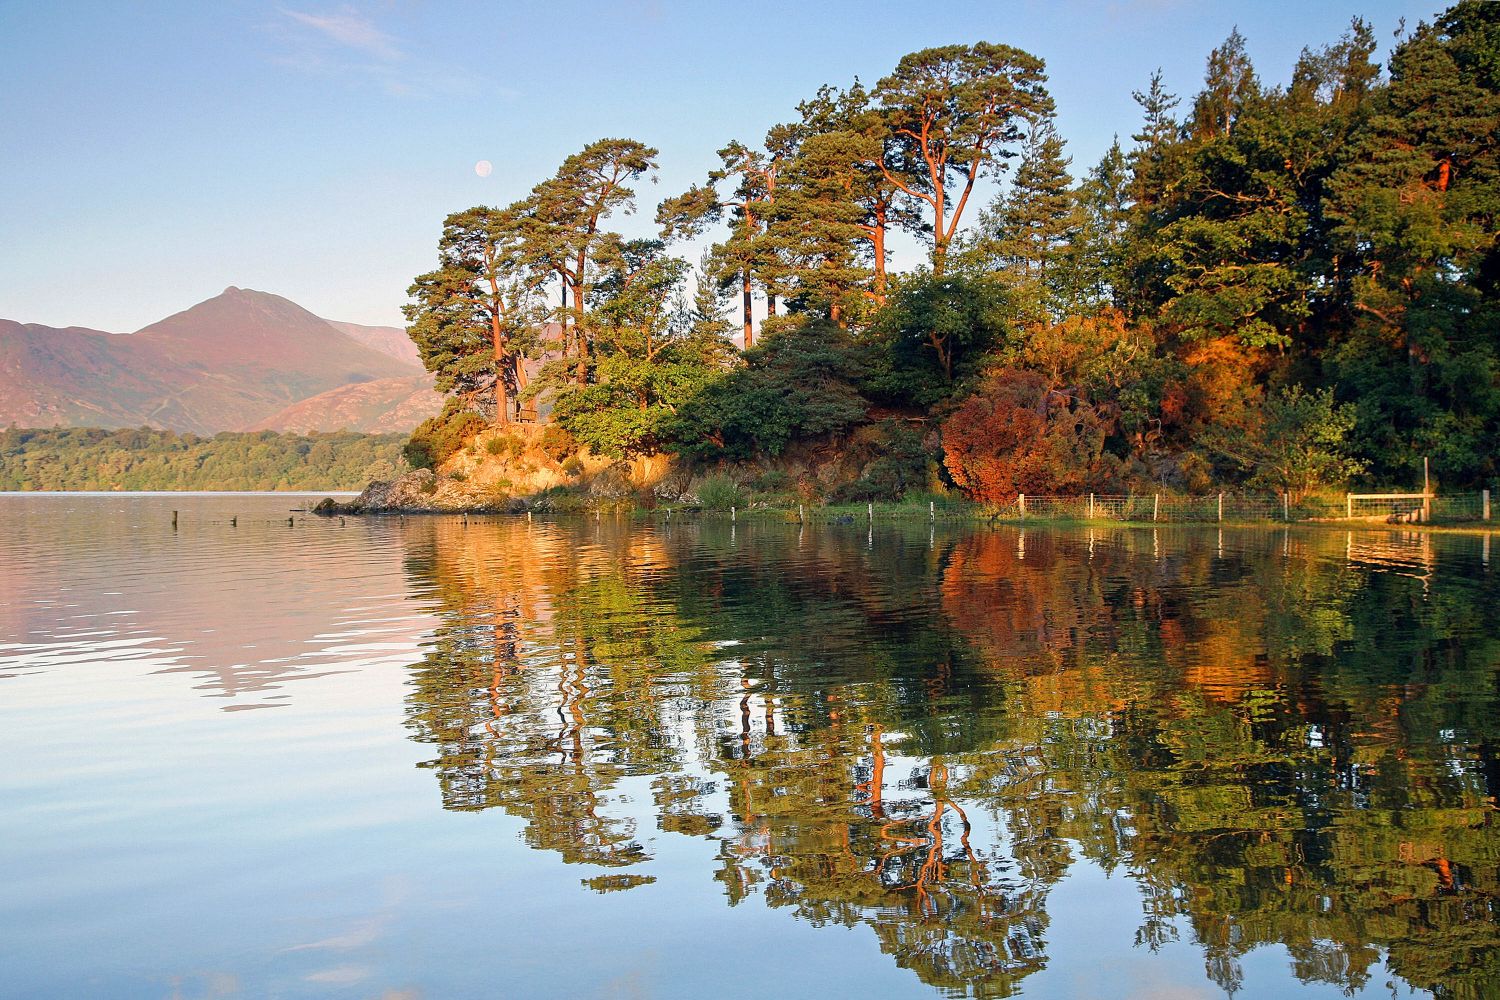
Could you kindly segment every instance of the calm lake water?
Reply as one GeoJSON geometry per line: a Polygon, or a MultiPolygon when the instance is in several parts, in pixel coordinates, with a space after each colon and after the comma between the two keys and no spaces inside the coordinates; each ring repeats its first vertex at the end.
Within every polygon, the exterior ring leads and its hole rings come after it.
{"type": "Polygon", "coordinates": [[[7,997],[1061,997],[1500,996],[1500,573],[1482,537],[1315,530],[1034,530],[729,523],[311,518],[296,496],[0,496],[0,995],[7,997]]]}

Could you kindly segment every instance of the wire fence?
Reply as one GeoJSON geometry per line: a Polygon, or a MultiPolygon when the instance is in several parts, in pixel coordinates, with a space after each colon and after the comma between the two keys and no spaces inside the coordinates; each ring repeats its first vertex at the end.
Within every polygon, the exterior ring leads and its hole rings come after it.
{"type": "Polygon", "coordinates": [[[1294,521],[1385,521],[1395,523],[1487,521],[1493,517],[1489,490],[1466,493],[1444,494],[1368,494],[1314,495],[1298,498],[1289,495],[1224,493],[1202,496],[1154,494],[1051,496],[1020,495],[1015,502],[993,509],[996,516],[1009,519],[1080,520],[1110,520],[1139,522],[1294,521]]]}

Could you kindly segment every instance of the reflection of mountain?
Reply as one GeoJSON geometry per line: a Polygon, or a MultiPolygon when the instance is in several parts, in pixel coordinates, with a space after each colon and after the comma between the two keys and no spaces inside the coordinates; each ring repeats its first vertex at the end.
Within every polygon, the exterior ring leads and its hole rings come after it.
{"type": "MultiPolygon", "coordinates": [[[[335,390],[385,380],[421,379],[421,366],[394,339],[399,330],[330,323],[277,295],[231,287],[221,294],[127,336],[75,328],[55,329],[0,320],[0,424],[35,426],[156,427],[199,433],[244,429],[275,417],[290,405],[335,390]]],[[[417,391],[414,387],[385,400],[392,408],[377,413],[374,393],[366,393],[357,418],[365,429],[408,430],[428,414],[407,402],[417,391]]],[[[308,419],[335,421],[347,414],[337,407],[318,405],[304,408],[300,429],[339,430],[343,424],[308,424],[308,419]]]]}
{"type": "Polygon", "coordinates": [[[650,863],[649,826],[717,843],[717,877],[731,906],[756,895],[811,922],[869,926],[887,954],[931,984],[976,996],[1009,996],[1047,962],[1050,890],[1080,858],[1127,875],[1140,889],[1139,945],[1187,938],[1202,950],[1209,978],[1232,991],[1243,954],[1266,942],[1286,946],[1299,979],[1362,987],[1387,950],[1391,974],[1449,997],[1481,997],[1500,989],[1500,849],[1496,821],[1500,588],[1493,578],[1455,574],[1433,583],[1348,561],[1343,536],[1235,534],[1227,550],[1213,533],[991,534],[929,537],[926,530],[859,533],[765,525],[634,528],[606,523],[463,525],[441,521],[408,546],[408,572],[419,589],[437,593],[444,610],[434,649],[413,670],[408,722],[416,739],[434,745],[433,767],[449,809],[501,808],[525,819],[529,844],[629,876],[650,863]],[[649,778],[651,802],[633,800],[625,785],[649,778]]]}

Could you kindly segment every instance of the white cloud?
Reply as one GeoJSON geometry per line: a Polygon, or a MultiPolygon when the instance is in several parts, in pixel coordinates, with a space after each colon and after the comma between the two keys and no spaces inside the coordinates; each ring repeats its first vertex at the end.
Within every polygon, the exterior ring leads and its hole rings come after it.
{"type": "Polygon", "coordinates": [[[283,9],[282,13],[337,45],[349,48],[384,61],[397,61],[405,57],[395,40],[353,9],[346,7],[337,13],[317,14],[283,9]]]}

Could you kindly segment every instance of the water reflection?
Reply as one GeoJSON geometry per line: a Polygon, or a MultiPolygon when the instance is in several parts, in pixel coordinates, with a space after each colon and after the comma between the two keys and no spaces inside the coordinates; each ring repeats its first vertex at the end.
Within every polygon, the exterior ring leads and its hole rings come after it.
{"type": "Polygon", "coordinates": [[[1500,847],[1494,804],[1500,781],[1500,591],[1475,539],[1324,532],[1115,531],[946,533],[924,525],[875,531],[758,524],[469,524],[438,518],[401,533],[411,587],[435,601],[440,621],[432,647],[412,669],[406,719],[412,737],[432,746],[431,767],[448,810],[500,809],[524,820],[526,842],[578,865],[583,883],[604,892],[649,887],[656,830],[713,842],[717,878],[731,907],[755,896],[810,923],[869,927],[888,956],[932,986],[972,996],[1013,996],[1049,961],[1051,891],[1082,858],[1136,885],[1140,949],[1187,941],[1200,948],[1207,978],[1231,993],[1242,985],[1242,959],[1260,944],[1284,945],[1296,979],[1357,991],[1390,975],[1443,996],[1480,998],[1500,993],[1500,847]]]}

